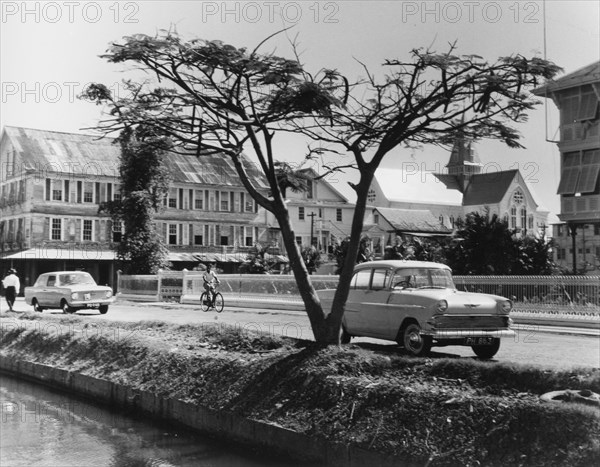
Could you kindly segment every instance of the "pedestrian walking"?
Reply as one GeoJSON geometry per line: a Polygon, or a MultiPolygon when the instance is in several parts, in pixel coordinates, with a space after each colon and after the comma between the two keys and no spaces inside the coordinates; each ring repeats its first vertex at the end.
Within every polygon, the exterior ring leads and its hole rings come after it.
{"type": "Polygon", "coordinates": [[[20,283],[19,279],[16,274],[17,271],[14,268],[9,269],[7,276],[1,281],[5,290],[5,298],[7,303],[9,307],[9,311],[13,311],[14,302],[20,290],[20,283]]]}

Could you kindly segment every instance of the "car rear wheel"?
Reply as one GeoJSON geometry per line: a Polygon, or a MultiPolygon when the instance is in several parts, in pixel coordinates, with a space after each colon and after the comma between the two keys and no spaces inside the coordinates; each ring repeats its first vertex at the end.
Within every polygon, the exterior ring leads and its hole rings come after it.
{"type": "Polygon", "coordinates": [[[99,312],[102,314],[106,314],[108,311],[109,306],[107,305],[101,305],[99,308],[99,312]]]}
{"type": "Polygon", "coordinates": [[[428,354],[432,345],[432,340],[430,336],[425,336],[421,335],[421,328],[417,323],[413,322],[405,326],[401,332],[400,331],[401,338],[398,343],[403,346],[407,353],[414,356],[424,356],[428,354]]]}
{"type": "Polygon", "coordinates": [[[500,338],[494,338],[492,345],[475,345],[471,346],[473,351],[479,358],[484,359],[489,359],[496,355],[499,349],[500,345],[500,338]]]}
{"type": "Polygon", "coordinates": [[[37,300],[36,298],[32,299],[32,307],[34,312],[42,312],[43,310],[43,309],[39,304],[37,300]]]}
{"type": "Polygon", "coordinates": [[[76,310],[68,305],[68,304],[64,299],[61,305],[61,308],[64,314],[70,314],[75,313],[76,310]]]}

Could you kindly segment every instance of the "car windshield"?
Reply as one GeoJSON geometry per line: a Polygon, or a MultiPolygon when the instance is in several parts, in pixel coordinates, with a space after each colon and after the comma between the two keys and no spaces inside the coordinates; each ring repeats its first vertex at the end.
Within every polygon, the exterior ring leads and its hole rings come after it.
{"type": "Polygon", "coordinates": [[[81,285],[86,284],[95,285],[95,282],[92,277],[88,274],[84,274],[78,273],[80,274],[66,274],[60,276],[60,286],[81,285]]]}
{"type": "Polygon", "coordinates": [[[455,287],[450,270],[437,268],[403,268],[395,271],[393,284],[395,288],[446,288],[455,289],[455,287]]]}

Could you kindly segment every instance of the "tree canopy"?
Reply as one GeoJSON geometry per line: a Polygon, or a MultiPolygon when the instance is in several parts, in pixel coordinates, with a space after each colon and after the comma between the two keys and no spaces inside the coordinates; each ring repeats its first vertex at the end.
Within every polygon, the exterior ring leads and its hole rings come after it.
{"type": "Polygon", "coordinates": [[[199,39],[185,40],[172,31],[162,31],[155,36],[132,35],[112,45],[104,57],[110,62],[134,65],[154,77],[154,81],[126,82],[132,96],[117,98],[102,84],[90,86],[85,96],[96,102],[110,105],[110,114],[99,126],[106,132],[121,130],[126,125],[149,125],[172,140],[172,149],[198,158],[208,151],[230,157],[245,188],[258,204],[273,213],[279,223],[284,245],[317,342],[339,344],[339,334],[355,260],[358,254],[368,191],[377,167],[391,150],[402,145],[426,144],[451,145],[458,131],[468,137],[500,139],[510,147],[520,147],[516,124],[526,121],[526,114],[536,104],[526,89],[553,75],[560,69],[555,64],[535,57],[528,59],[519,55],[501,58],[489,63],[477,55],[456,55],[454,45],[445,53],[414,49],[410,61],[391,59],[382,64],[387,73],[379,80],[365,67],[366,78],[352,82],[336,70],[322,69],[316,73],[309,73],[296,55],[291,59],[258,52],[270,37],[253,49],[199,39]],[[285,200],[285,185],[280,186],[281,174],[272,140],[281,132],[299,132],[317,143],[307,154],[308,159],[330,153],[334,155],[349,154],[348,162],[340,163],[338,158],[325,166],[325,170],[335,171],[356,168],[359,172],[360,180],[352,186],[357,197],[348,248],[331,312],[323,310],[296,242],[285,200]],[[251,183],[241,156],[247,150],[253,152],[269,186],[269,194],[265,195],[251,183]]]}

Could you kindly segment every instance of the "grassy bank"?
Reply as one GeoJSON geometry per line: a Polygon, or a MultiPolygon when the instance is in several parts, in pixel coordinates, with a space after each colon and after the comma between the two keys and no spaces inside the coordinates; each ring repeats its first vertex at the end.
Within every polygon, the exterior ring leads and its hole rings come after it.
{"type": "Polygon", "coordinates": [[[35,314],[5,315],[0,316],[2,354],[40,363],[49,364],[174,398],[232,412],[340,443],[353,444],[430,466],[481,465],[517,465],[532,466],[595,465],[600,459],[600,417],[598,408],[576,404],[546,403],[538,399],[542,393],[562,389],[586,389],[600,393],[600,370],[556,371],[470,359],[420,359],[403,356],[400,352],[351,345],[340,348],[317,349],[311,342],[254,333],[224,326],[180,326],[159,322],[123,323],[105,321],[93,323],[86,317],[35,314]]]}

